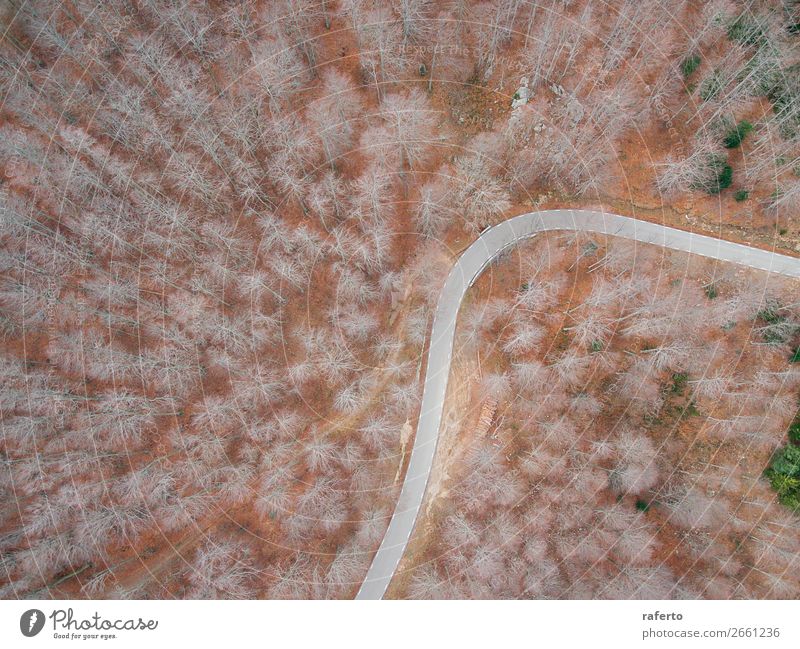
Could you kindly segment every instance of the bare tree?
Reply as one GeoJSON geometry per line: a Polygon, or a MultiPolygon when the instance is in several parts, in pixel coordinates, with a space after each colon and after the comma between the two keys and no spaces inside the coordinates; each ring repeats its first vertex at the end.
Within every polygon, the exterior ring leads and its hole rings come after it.
{"type": "Polygon", "coordinates": [[[384,86],[391,84],[398,80],[407,62],[402,27],[389,8],[380,6],[362,13],[358,2],[352,2],[349,10],[358,39],[360,64],[370,82],[375,86],[377,96],[380,100],[384,93],[384,86]]]}
{"type": "Polygon", "coordinates": [[[417,89],[413,89],[405,93],[395,93],[386,95],[381,103],[381,113],[392,134],[395,145],[401,149],[401,164],[411,169],[425,161],[426,155],[431,145],[433,137],[432,133],[435,122],[435,114],[425,95],[417,89]]]}
{"type": "Polygon", "coordinates": [[[464,158],[460,158],[456,163],[455,175],[457,203],[463,206],[463,216],[466,226],[474,232],[478,232],[484,227],[491,224],[492,220],[507,210],[511,205],[508,194],[504,187],[488,173],[485,161],[476,155],[464,158]]]}
{"type": "Polygon", "coordinates": [[[402,29],[403,41],[403,45],[422,40],[427,33],[428,10],[431,4],[430,0],[396,0],[396,10],[399,12],[402,29]]]}
{"type": "Polygon", "coordinates": [[[453,214],[447,203],[450,196],[447,185],[439,179],[427,183],[421,187],[419,199],[415,212],[415,222],[419,231],[427,236],[436,238],[445,230],[453,218],[453,214]]]}
{"type": "Polygon", "coordinates": [[[351,82],[344,74],[332,69],[327,69],[323,75],[323,96],[314,106],[309,116],[316,126],[318,136],[323,145],[328,163],[333,170],[336,161],[344,153],[349,150],[353,141],[356,120],[360,117],[361,100],[355,88],[351,82]]]}
{"type": "Polygon", "coordinates": [[[191,586],[191,593],[194,598],[236,598],[240,599],[254,596],[256,592],[255,583],[259,573],[253,566],[249,551],[245,546],[235,543],[209,541],[206,545],[198,550],[194,562],[188,570],[188,575],[191,586]]]}
{"type": "Polygon", "coordinates": [[[656,182],[658,189],[666,194],[671,195],[678,191],[687,191],[691,189],[701,189],[708,188],[713,189],[719,173],[716,162],[721,153],[720,144],[706,137],[700,136],[694,140],[690,154],[682,159],[669,158],[666,162],[659,164],[661,169],[658,174],[656,182]]]}
{"type": "Polygon", "coordinates": [[[271,110],[276,113],[281,112],[284,106],[290,99],[303,85],[306,68],[300,60],[291,44],[279,36],[271,39],[260,40],[251,46],[253,73],[261,90],[269,98],[271,110]]]}

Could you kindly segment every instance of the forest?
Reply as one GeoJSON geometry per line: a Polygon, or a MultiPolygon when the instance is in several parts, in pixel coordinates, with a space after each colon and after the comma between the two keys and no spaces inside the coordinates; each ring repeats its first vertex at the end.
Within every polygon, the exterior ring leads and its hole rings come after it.
{"type": "MultiPolygon", "coordinates": [[[[790,253],[800,250],[800,5],[790,0],[194,0],[4,0],[0,13],[0,598],[351,598],[364,578],[395,505],[413,440],[433,308],[452,261],[484,228],[516,214],[553,207],[596,207],[790,253]]],[[[543,239],[525,248],[524,271],[494,267],[486,283],[505,274],[508,290],[467,305],[458,346],[489,368],[463,377],[494,410],[484,435],[453,442],[450,486],[438,493],[395,587],[397,597],[797,597],[797,461],[792,452],[774,459],[797,415],[797,287],[776,278],[694,267],[695,262],[607,242],[543,239]],[[529,411],[533,395],[545,395],[541,413],[529,411]]]]}
{"type": "Polygon", "coordinates": [[[786,438],[797,413],[800,379],[792,344],[800,325],[797,282],[624,240],[572,234],[542,236],[512,252],[480,279],[462,320],[455,373],[471,377],[453,398],[461,409],[447,424],[445,475],[424,521],[415,529],[416,540],[393,594],[412,598],[697,599],[795,599],[800,591],[796,567],[800,544],[800,518],[796,501],[779,500],[764,474],[778,448],[783,448],[770,472],[784,472],[800,448],[786,438]]]}

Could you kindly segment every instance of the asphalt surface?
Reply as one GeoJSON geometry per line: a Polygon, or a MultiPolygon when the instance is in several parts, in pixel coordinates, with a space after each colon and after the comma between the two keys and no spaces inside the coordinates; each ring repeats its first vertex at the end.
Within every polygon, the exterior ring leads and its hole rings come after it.
{"type": "Polygon", "coordinates": [[[420,415],[411,456],[399,498],[388,528],[357,595],[356,599],[381,599],[395,572],[412,532],[423,501],[435,454],[445,399],[458,312],[464,295],[481,272],[505,249],[541,232],[557,230],[587,232],[618,237],[668,248],[792,277],[800,277],[800,259],[627,217],[599,212],[578,210],[552,210],[524,214],[510,219],[484,231],[474,243],[462,253],[452,268],[439,297],[432,328],[420,415]]]}

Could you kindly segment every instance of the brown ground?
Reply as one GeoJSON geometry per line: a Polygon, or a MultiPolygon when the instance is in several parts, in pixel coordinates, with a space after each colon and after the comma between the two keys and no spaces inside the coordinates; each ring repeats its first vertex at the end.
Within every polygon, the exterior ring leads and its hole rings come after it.
{"type": "MultiPolygon", "coordinates": [[[[409,597],[411,581],[423,566],[436,566],[454,551],[439,536],[446,519],[456,511],[459,490],[469,490],[469,476],[464,476],[463,462],[476,444],[477,421],[488,398],[481,397],[479,365],[486,372],[510,371],[509,360],[497,343],[504,331],[495,329],[477,345],[464,342],[470,316],[495,301],[512,299],[525,275],[523,270],[533,259],[545,257],[550,246],[559,247],[558,235],[546,235],[523,245],[481,277],[467,296],[459,322],[456,345],[458,356],[451,369],[447,406],[450,426],[445,423],[435,464],[427,505],[417,524],[406,555],[387,595],[392,598],[409,597]],[[470,395],[453,403],[458,394],[470,395]]],[[[754,527],[771,516],[780,516],[780,506],[760,475],[784,435],[785,415],[777,415],[776,430],[765,431],[761,443],[720,442],[710,431],[708,417],[724,418],[724,408],[693,400],[691,384],[675,384],[669,371],[662,377],[664,402],[657,416],[641,421],[628,412],[631,406],[608,391],[618,370],[604,371],[586,380],[581,390],[604,395],[602,413],[580,431],[580,440],[602,439],[612,430],[628,423],[643,427],[658,449],[658,463],[676,475],[681,472],[722,470],[725,478],[750,486],[728,498],[736,498],[737,515],[754,527]]],[[[660,260],[659,268],[668,274],[661,283],[678,282],[688,293],[701,295],[713,277],[717,286],[740,286],[764,284],[764,274],[652,249],[649,260],[660,260]]],[[[606,251],[601,241],[599,249],[585,261],[576,262],[568,252],[566,262],[558,262],[554,269],[567,269],[568,287],[552,317],[547,336],[535,357],[545,360],[570,348],[570,335],[563,328],[572,324],[566,314],[584,302],[597,278],[590,265],[602,259],[606,251]]],[[[653,504],[645,515],[648,523],[657,533],[652,565],[667,567],[674,575],[692,575],[705,565],[689,542],[686,531],[669,520],[669,511],[653,504]]],[[[750,375],[759,367],[781,370],[786,367],[785,355],[764,355],[752,324],[742,323],[729,333],[723,343],[731,361],[750,375]]],[[[537,443],[512,431],[527,425],[515,412],[513,395],[499,405],[490,430],[482,431],[485,442],[497,445],[511,464],[526,454],[525,449],[537,443]]],[[[622,368],[629,358],[645,357],[657,339],[644,336],[635,339],[614,337],[607,350],[622,368]]],[[[717,555],[746,563],[745,552],[758,552],[742,543],[739,533],[724,529],[724,521],[719,530],[714,529],[717,555]]],[[[759,585],[752,570],[743,587],[750,597],[781,597],[759,585]]],[[[597,508],[614,504],[614,493],[602,490],[587,494],[597,508]]],[[[637,498],[657,502],[658,495],[623,496],[632,511],[637,498]]],[[[786,282],[785,302],[793,302],[798,287],[786,282]]],[[[690,380],[698,374],[691,364],[686,367],[690,380]]],[[[730,288],[720,290],[720,299],[730,298],[730,288]]],[[[779,286],[767,289],[771,295],[781,295],[779,286]]],[[[642,261],[638,272],[644,273],[649,261],[642,261]]],[[[533,593],[533,597],[554,595],[550,593],[533,593]]],[[[749,556],[750,566],[760,560],[749,556]]],[[[717,590],[715,597],[729,597],[717,590]]],[[[714,498],[713,486],[707,492],[714,498]]],[[[515,517],[516,507],[508,511],[515,517]]],[[[456,580],[460,575],[448,572],[456,580]]]]}

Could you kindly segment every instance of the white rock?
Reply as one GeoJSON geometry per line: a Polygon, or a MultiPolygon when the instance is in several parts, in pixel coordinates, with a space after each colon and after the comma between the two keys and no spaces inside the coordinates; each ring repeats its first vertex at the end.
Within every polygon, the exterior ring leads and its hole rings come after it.
{"type": "Polygon", "coordinates": [[[516,92],[512,101],[511,108],[515,109],[520,106],[527,104],[529,99],[531,95],[530,90],[525,86],[521,86],[516,92]]]}
{"type": "Polygon", "coordinates": [[[571,97],[566,106],[566,111],[574,127],[578,123],[583,119],[585,113],[585,109],[579,101],[575,97],[571,97]]]}

